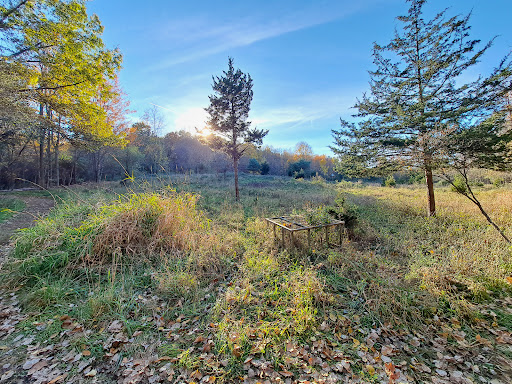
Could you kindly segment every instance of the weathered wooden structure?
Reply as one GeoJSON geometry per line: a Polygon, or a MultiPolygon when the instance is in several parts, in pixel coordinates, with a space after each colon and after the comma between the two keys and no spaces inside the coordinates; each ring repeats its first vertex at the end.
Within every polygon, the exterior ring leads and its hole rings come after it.
{"type": "Polygon", "coordinates": [[[280,228],[281,234],[280,239],[282,247],[286,247],[286,238],[289,238],[290,248],[294,248],[295,240],[295,233],[302,231],[307,231],[307,235],[308,249],[311,249],[311,231],[313,230],[324,229],[325,233],[325,239],[327,246],[341,247],[343,237],[345,221],[342,221],[333,219],[328,223],[315,224],[311,225],[304,222],[302,218],[297,216],[293,217],[289,216],[283,216],[279,217],[268,218],[264,219],[273,226],[274,239],[278,239],[278,228],[280,228]],[[337,230],[337,236],[338,244],[329,240],[330,230],[333,227],[335,233],[337,230]]]}

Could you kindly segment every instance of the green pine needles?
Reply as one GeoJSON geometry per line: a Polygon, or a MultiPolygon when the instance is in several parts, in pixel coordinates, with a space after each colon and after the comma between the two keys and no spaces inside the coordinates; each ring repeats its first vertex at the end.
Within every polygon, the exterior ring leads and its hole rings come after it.
{"type": "Polygon", "coordinates": [[[374,44],[373,51],[375,69],[370,72],[370,92],[356,102],[358,123],[341,121],[341,130],[333,130],[334,144],[331,148],[339,157],[338,171],[350,176],[379,175],[406,168],[420,169],[424,172],[428,191],[428,212],[432,217],[436,212],[433,181],[433,170],[455,166],[455,161],[462,156],[479,161],[479,166],[492,167],[504,161],[504,144],[510,140],[510,135],[504,134],[506,93],[511,89],[511,64],[507,56],[488,77],[480,77],[471,82],[463,82],[462,76],[475,65],[492,44],[492,40],[483,46],[476,40],[470,39],[470,15],[449,17],[445,9],[430,20],[424,18],[425,0],[408,0],[410,7],[407,15],[398,17],[401,26],[387,45],[374,44]],[[491,152],[500,155],[493,158],[491,152]]]}

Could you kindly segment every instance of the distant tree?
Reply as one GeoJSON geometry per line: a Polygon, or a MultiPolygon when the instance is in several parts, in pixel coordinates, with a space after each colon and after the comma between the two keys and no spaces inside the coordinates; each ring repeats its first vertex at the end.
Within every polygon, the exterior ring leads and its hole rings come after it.
{"type": "Polygon", "coordinates": [[[314,155],[312,148],[309,144],[303,141],[296,144],[295,149],[293,156],[293,160],[296,161],[303,159],[301,160],[312,160],[312,159],[314,155]]]}
{"type": "Polygon", "coordinates": [[[140,163],[142,170],[148,173],[153,174],[159,173],[163,168],[164,170],[167,163],[164,143],[164,139],[157,136],[151,127],[146,122],[138,122],[133,124],[129,130],[128,137],[130,144],[137,147],[140,153],[144,155],[144,160],[140,163]]]}
{"type": "Polygon", "coordinates": [[[383,186],[392,187],[396,186],[396,181],[395,177],[391,174],[384,180],[382,184],[383,186]]]}
{"type": "Polygon", "coordinates": [[[270,168],[269,164],[265,159],[265,161],[261,163],[261,166],[260,171],[261,175],[265,175],[269,174],[270,170],[270,168]]]}
{"type": "Polygon", "coordinates": [[[290,163],[287,171],[288,175],[297,178],[305,178],[310,177],[311,173],[310,170],[311,162],[303,159],[302,159],[295,162],[290,163]]]}
{"type": "Polygon", "coordinates": [[[183,131],[171,132],[165,135],[163,139],[164,152],[167,159],[167,168],[169,171],[184,172],[193,171],[197,173],[202,172],[223,172],[229,168],[230,162],[223,153],[215,152],[198,137],[193,135],[189,132],[183,131]]]}
{"type": "Polygon", "coordinates": [[[251,103],[253,96],[251,75],[243,73],[240,69],[235,69],[233,65],[233,58],[228,58],[228,71],[223,71],[223,77],[214,77],[212,86],[214,94],[209,96],[210,104],[205,110],[209,115],[207,123],[212,134],[206,139],[211,148],[222,151],[229,155],[233,162],[235,185],[235,200],[240,201],[238,179],[238,162],[248,148],[250,144],[261,145],[264,137],[269,131],[251,129],[248,119],[251,103]]]}
{"type": "Polygon", "coordinates": [[[270,173],[285,176],[287,173],[287,168],[288,164],[287,161],[288,159],[283,155],[283,151],[278,149],[273,148],[268,146],[265,146],[262,151],[262,156],[268,164],[270,173]]]}
{"type": "Polygon", "coordinates": [[[325,177],[329,177],[330,173],[332,173],[333,165],[333,159],[324,155],[315,155],[312,159],[312,163],[311,167],[313,172],[322,173],[325,177]]]}
{"type": "Polygon", "coordinates": [[[251,158],[247,167],[247,171],[253,173],[260,173],[261,169],[261,165],[257,159],[251,158]]]}
{"type": "Polygon", "coordinates": [[[163,129],[165,125],[165,118],[160,109],[154,104],[152,107],[145,110],[141,120],[149,126],[150,126],[153,132],[157,136],[161,136],[163,129]]]}
{"type": "Polygon", "coordinates": [[[480,40],[469,40],[469,16],[446,18],[446,11],[442,11],[430,20],[424,19],[423,10],[426,0],[408,0],[410,7],[407,15],[398,17],[402,25],[390,43],[384,46],[374,43],[373,54],[376,69],[370,72],[371,80],[370,96],[364,95],[356,104],[359,113],[355,116],[364,119],[358,124],[341,121],[342,129],[333,131],[335,145],[331,148],[340,158],[337,170],[349,176],[361,176],[375,174],[386,174],[406,166],[423,170],[428,192],[428,215],[433,216],[436,211],[433,180],[433,170],[444,162],[442,148],[449,148],[438,141],[449,136],[442,134],[451,126],[470,129],[503,105],[504,95],[510,88],[510,81],[505,81],[510,74],[511,65],[504,60],[488,78],[479,78],[469,83],[463,83],[462,77],[470,67],[474,66],[491,45],[492,41],[477,49],[480,40]]]}

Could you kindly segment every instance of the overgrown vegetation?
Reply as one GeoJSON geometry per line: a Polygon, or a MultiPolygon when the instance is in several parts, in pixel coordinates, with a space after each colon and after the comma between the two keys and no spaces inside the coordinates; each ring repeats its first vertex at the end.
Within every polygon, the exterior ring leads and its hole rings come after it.
{"type": "Polygon", "coordinates": [[[19,199],[5,198],[0,198],[0,223],[5,221],[14,215],[18,212],[22,211],[24,209],[25,205],[23,201],[19,199]]]}
{"type": "MultiPolygon", "coordinates": [[[[365,382],[385,380],[419,382],[435,375],[441,378],[463,377],[479,383],[493,377],[507,381],[511,373],[506,367],[511,328],[507,306],[511,289],[510,249],[476,212],[473,206],[448,187],[439,187],[437,218],[427,218],[423,212],[424,196],[422,188],[365,186],[347,182],[332,184],[319,180],[309,181],[262,176],[242,176],[241,204],[229,204],[230,184],[221,176],[206,175],[140,183],[128,190],[117,184],[104,184],[83,194],[76,189],[43,221],[19,234],[10,261],[4,268],[10,288],[18,286],[24,312],[32,314],[18,326],[8,341],[20,333],[44,343],[54,333],[61,342],[68,341],[103,381],[113,377],[123,380],[152,380],[229,382],[285,379],[335,382],[347,377],[365,382]],[[353,220],[341,248],[330,248],[315,240],[311,249],[281,249],[263,218],[288,213],[302,214],[316,221],[333,217],[353,220]],[[458,363],[454,356],[463,356],[464,363],[458,363]]],[[[506,233],[510,228],[510,188],[485,188],[477,192],[506,233]]],[[[85,373],[76,371],[69,378],[78,380],[85,373]]]]}

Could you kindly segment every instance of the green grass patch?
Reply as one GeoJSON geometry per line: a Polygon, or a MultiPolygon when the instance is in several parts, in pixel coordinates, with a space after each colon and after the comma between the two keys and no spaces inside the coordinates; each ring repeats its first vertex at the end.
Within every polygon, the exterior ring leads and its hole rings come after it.
{"type": "Polygon", "coordinates": [[[4,222],[19,212],[23,211],[25,204],[22,200],[14,198],[0,198],[0,223],[4,222]]]}

